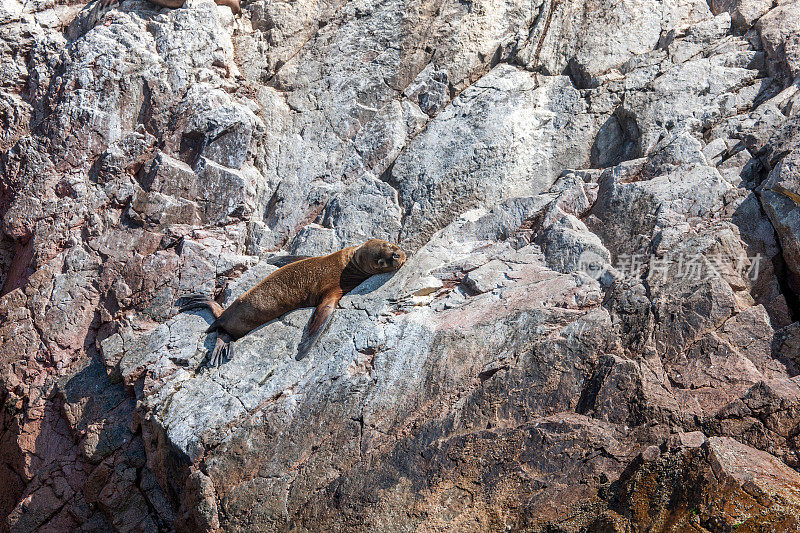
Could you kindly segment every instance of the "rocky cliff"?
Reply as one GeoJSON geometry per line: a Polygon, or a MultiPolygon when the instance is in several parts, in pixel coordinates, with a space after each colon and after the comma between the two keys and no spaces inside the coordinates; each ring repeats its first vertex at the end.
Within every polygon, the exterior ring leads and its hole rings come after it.
{"type": "Polygon", "coordinates": [[[207,0],[171,10],[135,0],[108,7],[60,0],[4,0],[0,8],[0,212],[2,216],[0,326],[0,531],[604,531],[799,531],[800,520],[800,3],[783,0],[294,0],[246,0],[241,18],[207,0]],[[294,311],[235,342],[235,358],[218,369],[199,368],[215,337],[204,335],[210,314],[176,312],[176,298],[201,291],[228,303],[270,272],[281,254],[321,255],[372,237],[400,242],[411,258],[397,274],[373,277],[343,299],[328,330],[304,361],[292,357],[311,309],[294,311]]]}

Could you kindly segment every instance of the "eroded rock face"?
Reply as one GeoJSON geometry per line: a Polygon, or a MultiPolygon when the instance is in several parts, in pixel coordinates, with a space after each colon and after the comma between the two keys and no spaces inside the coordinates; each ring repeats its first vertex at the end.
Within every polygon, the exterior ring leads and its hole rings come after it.
{"type": "Polygon", "coordinates": [[[126,0],[112,8],[33,1],[0,5],[0,163],[1,267],[0,328],[0,531],[432,530],[629,531],[638,530],[797,531],[800,512],[800,218],[800,82],[797,78],[797,2],[721,1],[531,2],[249,2],[240,18],[206,0],[171,11],[140,0],[126,0]],[[176,314],[175,299],[192,291],[213,294],[227,305],[271,271],[282,254],[321,255],[374,237],[401,242],[411,256],[400,272],[371,278],[344,298],[328,329],[305,360],[292,357],[312,310],[297,309],[234,343],[234,358],[217,370],[201,369],[213,341],[206,312],[176,314]]]}

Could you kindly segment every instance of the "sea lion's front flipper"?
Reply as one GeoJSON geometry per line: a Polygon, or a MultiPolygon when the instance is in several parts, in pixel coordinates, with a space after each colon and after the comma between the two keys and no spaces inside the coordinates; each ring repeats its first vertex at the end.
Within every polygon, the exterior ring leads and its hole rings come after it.
{"type": "Polygon", "coordinates": [[[337,304],[341,297],[339,294],[330,294],[325,296],[315,310],[305,330],[297,351],[296,360],[301,360],[306,356],[316,341],[321,335],[330,321],[330,319],[337,304]]]}
{"type": "Polygon", "coordinates": [[[219,367],[223,363],[228,361],[233,357],[232,338],[226,332],[219,331],[218,334],[215,346],[207,363],[207,367],[212,368],[219,367]]]}

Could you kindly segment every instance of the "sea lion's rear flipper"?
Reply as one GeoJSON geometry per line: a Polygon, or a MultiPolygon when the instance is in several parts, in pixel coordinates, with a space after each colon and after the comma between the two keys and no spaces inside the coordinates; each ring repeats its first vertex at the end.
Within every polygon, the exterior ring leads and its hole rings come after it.
{"type": "Polygon", "coordinates": [[[217,368],[226,362],[233,358],[232,338],[226,332],[219,331],[218,334],[215,346],[208,361],[206,366],[209,368],[217,368]]]}
{"type": "Polygon", "coordinates": [[[301,360],[306,356],[313,346],[316,341],[322,334],[329,323],[334,310],[341,297],[341,295],[326,295],[315,310],[307,326],[304,331],[296,356],[296,360],[301,360]]]}
{"type": "Polygon", "coordinates": [[[179,311],[183,312],[196,309],[207,308],[211,311],[215,318],[219,318],[223,311],[223,308],[216,302],[206,295],[200,294],[190,294],[180,297],[176,302],[179,307],[179,311]]]}

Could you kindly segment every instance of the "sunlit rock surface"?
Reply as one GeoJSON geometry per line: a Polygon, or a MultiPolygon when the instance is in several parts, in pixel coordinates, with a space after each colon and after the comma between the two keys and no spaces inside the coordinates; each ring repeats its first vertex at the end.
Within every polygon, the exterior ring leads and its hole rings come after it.
{"type": "Polygon", "coordinates": [[[0,531],[707,531],[799,531],[800,521],[800,3],[788,1],[442,2],[244,2],[241,18],[207,0],[170,11],[141,0],[125,0],[117,5],[8,0],[0,6],[0,286],[0,531]],[[326,254],[373,237],[399,242],[410,258],[396,274],[371,277],[343,299],[322,339],[301,362],[293,356],[312,309],[296,310],[236,341],[233,359],[216,370],[201,366],[216,337],[204,333],[213,317],[204,311],[177,314],[178,296],[202,291],[226,305],[275,269],[276,256],[326,254]]]}

